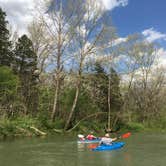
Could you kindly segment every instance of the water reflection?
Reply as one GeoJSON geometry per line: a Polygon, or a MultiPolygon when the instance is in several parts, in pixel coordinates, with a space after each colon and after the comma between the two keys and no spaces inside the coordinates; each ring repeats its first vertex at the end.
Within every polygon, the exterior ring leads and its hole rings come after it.
{"type": "Polygon", "coordinates": [[[132,166],[132,158],[130,154],[131,153],[124,153],[124,161],[125,161],[127,166],[132,166]]]}
{"type": "Polygon", "coordinates": [[[78,151],[85,151],[86,147],[86,144],[82,143],[77,143],[77,147],[78,151]]]}

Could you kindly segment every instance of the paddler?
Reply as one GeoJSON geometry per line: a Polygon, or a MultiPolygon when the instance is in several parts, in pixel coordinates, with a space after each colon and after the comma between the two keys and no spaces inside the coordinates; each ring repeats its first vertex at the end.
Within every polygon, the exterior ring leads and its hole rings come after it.
{"type": "Polygon", "coordinates": [[[104,137],[103,136],[99,144],[100,145],[102,144],[107,145],[111,145],[113,141],[117,140],[117,137],[113,138],[110,138],[110,137],[109,133],[106,133],[104,137]]]}
{"type": "Polygon", "coordinates": [[[86,139],[91,140],[96,139],[98,138],[94,136],[92,131],[91,130],[90,134],[87,135],[86,139]]]}

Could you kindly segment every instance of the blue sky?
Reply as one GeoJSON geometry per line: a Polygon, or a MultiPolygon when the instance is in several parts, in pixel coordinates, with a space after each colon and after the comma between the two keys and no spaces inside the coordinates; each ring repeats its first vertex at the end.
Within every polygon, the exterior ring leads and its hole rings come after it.
{"type": "MultiPolygon", "coordinates": [[[[125,39],[129,34],[138,33],[142,33],[148,41],[153,42],[158,42],[162,48],[157,52],[160,54],[161,60],[163,65],[166,65],[166,0],[93,0],[96,1],[100,1],[105,8],[105,12],[109,12],[111,14],[113,23],[117,30],[119,37],[119,41],[125,41],[125,39]]],[[[35,10],[36,12],[36,4],[40,1],[34,0],[0,0],[0,7],[6,12],[8,21],[12,25],[13,31],[17,30],[20,35],[27,33],[27,27],[31,22],[36,15],[35,10]]],[[[39,0],[42,1],[44,0],[39,0]]]]}
{"type": "MultiPolygon", "coordinates": [[[[166,0],[129,0],[127,5],[124,7],[116,8],[110,13],[112,13],[112,17],[113,23],[117,28],[118,34],[122,37],[124,37],[128,35],[128,34],[139,33],[143,32],[146,28],[147,29],[153,28],[153,31],[156,31],[161,33],[162,34],[166,34],[166,0]]],[[[162,40],[162,42],[160,39],[159,43],[166,47],[166,41],[162,40]]]]}
{"type": "Polygon", "coordinates": [[[130,33],[140,32],[141,31],[150,27],[154,27],[156,29],[161,32],[166,33],[166,0],[129,0],[129,2],[127,6],[123,8],[115,8],[112,12],[112,16],[114,25],[118,28],[120,35],[127,35],[130,33]]]}
{"type": "MultiPolygon", "coordinates": [[[[96,1],[100,1],[105,7],[106,11],[111,13],[113,22],[117,29],[120,37],[125,37],[129,34],[137,33],[141,33],[145,30],[150,29],[154,31],[152,32],[158,32],[160,34],[166,34],[166,0],[93,0],[96,1]]],[[[7,14],[7,18],[14,28],[20,31],[21,34],[26,32],[26,26],[32,21],[33,15],[33,10],[35,10],[35,4],[38,2],[35,0],[27,0],[29,1],[21,0],[0,0],[0,6],[5,10],[7,14]]],[[[162,38],[162,39],[166,38],[166,36],[160,36],[159,39],[162,38]]]]}

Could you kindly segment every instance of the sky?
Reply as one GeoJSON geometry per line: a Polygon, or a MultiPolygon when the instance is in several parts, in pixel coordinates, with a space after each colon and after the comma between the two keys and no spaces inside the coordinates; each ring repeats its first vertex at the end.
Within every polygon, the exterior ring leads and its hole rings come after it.
{"type": "MultiPolygon", "coordinates": [[[[124,37],[125,37],[130,34],[137,33],[141,33],[146,36],[149,40],[150,41],[155,41],[157,40],[161,43],[166,47],[166,23],[165,19],[166,15],[166,0],[96,0],[98,1],[102,1],[103,5],[104,6],[106,11],[109,12],[112,16],[112,21],[114,25],[117,29],[119,36],[124,37]]],[[[0,5],[7,14],[7,18],[12,25],[15,29],[19,30],[20,34],[26,33],[26,29],[27,25],[31,22],[33,17],[32,17],[35,7],[35,0],[0,0],[0,5]]]]}
{"type": "MultiPolygon", "coordinates": [[[[123,40],[127,35],[135,33],[140,33],[145,36],[146,39],[151,42],[158,42],[162,47],[160,51],[161,55],[166,57],[166,4],[166,0],[95,0],[97,1],[101,1],[105,8],[105,12],[111,13],[113,25],[117,28],[118,36],[123,40]]],[[[27,32],[27,26],[32,20],[35,9],[35,0],[0,0],[0,7],[6,12],[8,21],[14,28],[18,30],[20,35],[27,32]]],[[[166,61],[165,64],[166,66],[166,61]]]]}

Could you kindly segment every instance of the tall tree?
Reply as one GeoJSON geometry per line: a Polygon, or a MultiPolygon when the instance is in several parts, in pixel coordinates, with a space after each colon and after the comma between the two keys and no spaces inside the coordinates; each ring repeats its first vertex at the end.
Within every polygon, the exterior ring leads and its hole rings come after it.
{"type": "Polygon", "coordinates": [[[37,68],[37,57],[34,51],[32,41],[25,35],[23,35],[23,36],[19,38],[17,44],[16,42],[15,55],[15,69],[18,74],[20,78],[21,84],[21,91],[23,99],[24,104],[25,102],[26,108],[25,112],[26,114],[30,111],[36,111],[37,109],[37,92],[36,94],[37,88],[37,79],[38,75],[35,74],[35,72],[37,68]]]}
{"type": "Polygon", "coordinates": [[[45,70],[47,67],[47,61],[49,56],[52,51],[52,46],[54,42],[49,34],[45,25],[43,22],[42,18],[39,17],[37,20],[36,17],[30,25],[29,25],[28,29],[30,36],[30,38],[33,43],[34,52],[35,52],[37,56],[37,60],[39,72],[40,74],[45,72],[45,70]]]}
{"type": "Polygon", "coordinates": [[[80,10],[78,15],[81,19],[76,29],[76,35],[73,41],[73,48],[75,51],[74,53],[75,57],[75,61],[77,73],[76,89],[75,96],[72,107],[70,111],[69,116],[66,122],[65,126],[65,130],[66,130],[71,127],[70,126],[71,121],[77,104],[82,83],[82,74],[84,70],[85,61],[95,54],[99,53],[99,50],[109,43],[109,35],[108,30],[110,30],[112,26],[107,27],[105,23],[105,19],[104,11],[101,6],[100,3],[92,0],[85,0],[81,2],[82,10],[80,10]]]}
{"type": "Polygon", "coordinates": [[[141,38],[141,36],[137,35],[130,35],[127,40],[124,44],[125,48],[126,62],[126,70],[125,77],[127,78],[124,85],[124,103],[123,110],[124,108],[125,117],[127,117],[128,122],[131,122],[134,117],[134,121],[136,119],[140,122],[146,122],[153,119],[154,118],[159,117],[161,108],[158,108],[162,105],[161,92],[164,86],[164,82],[163,71],[158,69],[161,67],[158,64],[158,48],[154,43],[150,43],[141,38]]]}
{"type": "Polygon", "coordinates": [[[5,16],[6,18],[6,14],[0,7],[0,65],[10,66],[11,60],[12,60],[11,57],[11,53],[10,48],[11,44],[9,40],[9,30],[7,28],[8,21],[6,21],[5,16]]]}
{"type": "Polygon", "coordinates": [[[94,66],[94,71],[91,76],[91,78],[89,82],[90,82],[91,96],[96,105],[100,108],[101,111],[106,112],[107,112],[107,107],[108,109],[107,103],[108,87],[107,89],[108,82],[108,78],[107,74],[104,70],[104,66],[103,68],[102,65],[98,62],[96,62],[94,66]]]}
{"type": "Polygon", "coordinates": [[[110,101],[111,107],[113,111],[119,111],[121,109],[122,103],[122,97],[120,91],[120,80],[119,76],[116,71],[112,68],[111,67],[110,76],[110,92],[111,90],[110,97],[110,101]]]}
{"type": "Polygon", "coordinates": [[[79,2],[83,0],[74,1],[76,0],[61,1],[57,0],[48,0],[48,4],[47,2],[46,4],[48,8],[47,13],[46,11],[44,16],[44,13],[42,18],[43,22],[43,26],[44,24],[47,30],[47,33],[50,37],[53,42],[52,43],[51,47],[52,51],[48,59],[48,62],[50,62],[53,70],[54,76],[54,81],[55,91],[54,102],[52,111],[51,116],[52,121],[54,121],[57,113],[58,113],[58,108],[61,89],[61,82],[64,78],[64,74],[63,71],[65,62],[67,61],[72,54],[69,50],[71,46],[72,40],[75,33],[74,31],[81,19],[80,16],[78,19],[77,15],[82,8],[79,2]]]}

